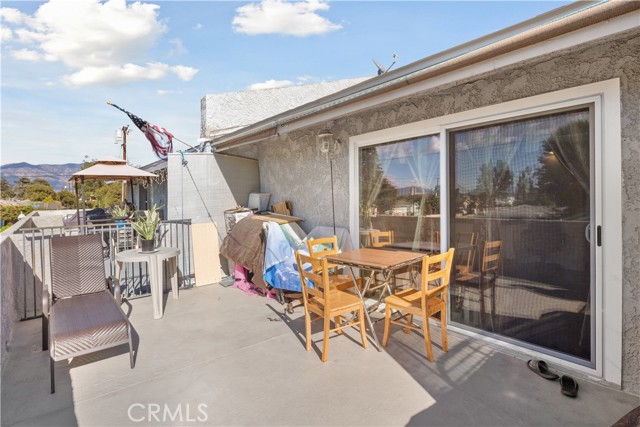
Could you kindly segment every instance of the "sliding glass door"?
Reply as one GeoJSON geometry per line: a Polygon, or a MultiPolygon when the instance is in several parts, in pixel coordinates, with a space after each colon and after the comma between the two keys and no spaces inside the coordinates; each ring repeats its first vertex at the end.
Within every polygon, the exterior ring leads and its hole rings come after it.
{"type": "Polygon", "coordinates": [[[595,256],[594,248],[596,232],[592,229],[594,204],[593,177],[593,106],[584,107],[448,131],[448,141],[450,150],[450,245],[456,248],[455,277],[451,289],[450,321],[463,325],[590,366],[594,365],[592,314],[595,256]]]}

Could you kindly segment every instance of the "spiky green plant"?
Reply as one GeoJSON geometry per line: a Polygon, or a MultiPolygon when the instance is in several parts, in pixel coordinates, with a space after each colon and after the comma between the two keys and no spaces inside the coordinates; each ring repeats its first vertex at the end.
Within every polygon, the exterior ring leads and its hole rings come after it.
{"type": "Polygon", "coordinates": [[[123,205],[117,205],[112,208],[111,213],[114,218],[127,218],[129,215],[129,210],[128,206],[125,204],[123,205]]]}
{"type": "Polygon", "coordinates": [[[146,240],[154,240],[155,238],[157,228],[160,220],[159,217],[159,213],[157,210],[157,206],[154,204],[149,210],[145,210],[142,216],[139,217],[136,221],[132,223],[132,226],[139,235],[141,239],[146,240]]]}

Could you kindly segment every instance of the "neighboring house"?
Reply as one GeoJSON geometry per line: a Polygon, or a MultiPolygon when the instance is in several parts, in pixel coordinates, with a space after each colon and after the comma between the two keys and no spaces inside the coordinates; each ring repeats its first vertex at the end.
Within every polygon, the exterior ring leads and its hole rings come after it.
{"type": "Polygon", "coordinates": [[[494,340],[507,350],[545,359],[557,366],[640,394],[640,215],[640,182],[638,152],[640,145],[640,2],[577,2],[366,81],[214,139],[215,152],[255,158],[259,161],[260,191],[272,193],[272,200],[291,200],[296,215],[305,219],[303,228],[330,224],[332,200],[334,196],[336,225],[350,228],[354,241],[371,229],[393,229],[397,241],[424,241],[436,229],[443,247],[457,246],[459,270],[481,271],[484,242],[501,242],[500,268],[487,277],[494,286],[483,295],[458,276],[451,288],[449,311],[451,327],[482,339],[494,340]],[[321,151],[315,136],[328,129],[340,142],[331,177],[329,160],[321,151]],[[385,215],[409,197],[422,208],[413,217],[385,215]],[[398,189],[412,186],[438,190],[439,194],[398,195],[398,189]],[[439,216],[428,215],[430,209],[441,212],[439,216]]]}
{"type": "MultiPolygon", "coordinates": [[[[211,138],[223,135],[281,112],[315,100],[366,80],[362,78],[357,78],[289,86],[280,88],[249,90],[205,95],[201,101],[201,138],[211,138]]],[[[165,219],[170,217],[169,208],[175,214],[177,206],[169,207],[167,180],[168,176],[167,169],[168,161],[160,160],[140,168],[146,171],[158,174],[159,178],[152,180],[147,188],[140,186],[134,192],[134,204],[142,209],[155,203],[162,208],[162,214],[165,219]]],[[[202,143],[198,148],[209,153],[206,143],[202,143]]],[[[194,176],[195,181],[205,180],[205,176],[194,176]]],[[[237,204],[246,204],[245,200],[229,206],[233,208],[237,204]]],[[[187,153],[195,153],[199,150],[188,149],[187,153]]]]}

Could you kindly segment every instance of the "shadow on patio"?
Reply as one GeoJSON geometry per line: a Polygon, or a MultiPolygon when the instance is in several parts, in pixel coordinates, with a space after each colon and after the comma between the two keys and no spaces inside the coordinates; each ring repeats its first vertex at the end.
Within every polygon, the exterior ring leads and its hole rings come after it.
{"type": "MultiPolygon", "coordinates": [[[[541,379],[527,369],[525,361],[496,351],[487,344],[450,332],[450,351],[444,355],[439,348],[439,330],[434,327],[436,363],[427,363],[421,335],[407,335],[395,328],[387,348],[379,353],[372,344],[366,351],[358,343],[357,330],[347,331],[351,338],[332,335],[328,362],[323,364],[315,351],[306,352],[300,338],[303,328],[301,307],[292,315],[282,315],[283,307],[276,302],[246,295],[236,289],[215,285],[180,292],[180,300],[167,299],[164,318],[153,321],[150,298],[132,300],[131,321],[140,338],[135,369],[130,370],[125,349],[118,348],[57,365],[57,393],[49,395],[47,354],[40,351],[40,320],[22,322],[16,328],[2,380],[2,425],[337,425],[559,425],[610,425],[639,403],[638,398],[581,380],[578,399],[562,397],[558,383],[541,379]]],[[[382,323],[375,325],[381,337],[382,323]]],[[[321,338],[321,334],[314,334],[314,342],[321,338]]]]}

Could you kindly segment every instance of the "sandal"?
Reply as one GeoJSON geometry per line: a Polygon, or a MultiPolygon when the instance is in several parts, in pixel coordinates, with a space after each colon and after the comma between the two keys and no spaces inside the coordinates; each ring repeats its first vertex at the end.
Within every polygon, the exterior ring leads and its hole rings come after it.
{"type": "Polygon", "coordinates": [[[578,384],[571,376],[563,375],[560,380],[561,386],[561,393],[565,395],[573,398],[577,397],[578,389],[578,384]]]}
{"type": "Polygon", "coordinates": [[[560,377],[556,374],[551,372],[545,362],[541,360],[537,360],[533,359],[528,361],[527,364],[530,370],[531,370],[543,378],[550,380],[555,380],[560,377]]]}

